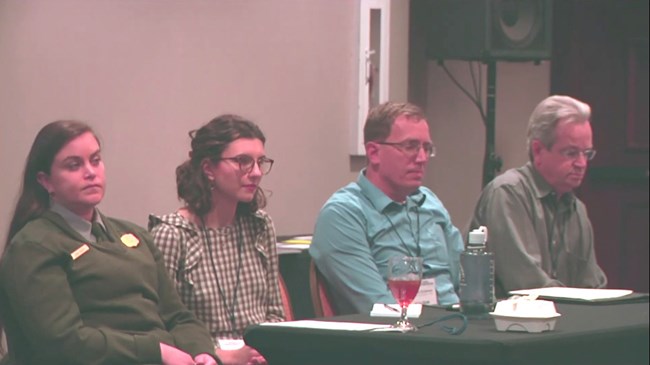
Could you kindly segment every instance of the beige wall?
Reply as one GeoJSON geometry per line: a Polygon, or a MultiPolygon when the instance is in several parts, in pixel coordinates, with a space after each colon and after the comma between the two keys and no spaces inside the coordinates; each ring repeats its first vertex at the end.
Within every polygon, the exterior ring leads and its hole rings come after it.
{"type": "MultiPolygon", "coordinates": [[[[187,133],[219,114],[233,111],[255,120],[267,134],[267,154],[277,160],[273,171],[262,183],[272,193],[267,210],[273,215],[279,235],[311,231],[321,205],[335,189],[354,179],[364,159],[348,157],[351,124],[356,116],[358,11],[358,2],[345,0],[193,0],[0,0],[0,164],[4,176],[0,183],[0,237],[4,238],[19,187],[25,157],[37,131],[47,122],[62,118],[75,118],[89,121],[102,138],[109,188],[101,207],[104,212],[145,225],[148,213],[162,214],[176,209],[174,168],[186,158],[189,144],[187,133]]],[[[432,163],[426,183],[442,198],[459,227],[465,226],[480,188],[483,134],[477,112],[434,63],[429,64],[427,74],[427,108],[440,154],[432,163]]],[[[525,160],[523,133],[527,116],[535,103],[548,93],[549,65],[509,64],[499,65],[497,90],[498,150],[507,166],[514,166],[525,160]]],[[[463,62],[450,62],[461,78],[469,79],[463,62]]],[[[392,95],[406,95],[405,72],[402,80],[390,80],[401,88],[392,95]]],[[[393,18],[399,27],[407,26],[406,19],[393,18]]],[[[403,6],[394,13],[405,15],[403,6]]],[[[405,52],[402,44],[395,52],[405,52]]]]}
{"type": "MultiPolygon", "coordinates": [[[[431,126],[433,138],[437,147],[437,155],[430,164],[426,180],[448,209],[456,226],[466,233],[468,224],[481,188],[485,137],[485,129],[478,110],[462,92],[452,82],[440,66],[433,62],[427,62],[427,103],[426,110],[431,126]]],[[[532,62],[521,63],[497,62],[496,99],[495,111],[496,127],[496,152],[503,160],[502,172],[509,168],[520,166],[527,161],[526,142],[526,130],[529,116],[536,104],[548,95],[550,83],[550,66],[547,61],[535,66],[532,62]]],[[[466,61],[445,61],[447,68],[466,89],[472,90],[471,75],[466,61]]],[[[486,85],[486,67],[482,66],[483,86],[486,85]]],[[[482,107],[487,108],[484,99],[482,107]]]]}

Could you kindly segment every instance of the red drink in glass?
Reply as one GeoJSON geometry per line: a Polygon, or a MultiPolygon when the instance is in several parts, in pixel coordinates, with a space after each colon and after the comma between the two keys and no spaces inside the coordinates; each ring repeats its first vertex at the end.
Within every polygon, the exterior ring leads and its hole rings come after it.
{"type": "Polygon", "coordinates": [[[407,309],[416,296],[419,290],[421,282],[423,267],[423,259],[418,257],[396,256],[390,258],[388,262],[388,284],[394,298],[400,305],[401,309],[400,314],[400,318],[392,327],[404,332],[417,331],[417,327],[408,321],[407,309]]]}
{"type": "Polygon", "coordinates": [[[407,306],[411,304],[411,303],[418,293],[421,282],[421,280],[417,279],[408,279],[402,280],[390,279],[388,282],[389,287],[393,295],[397,301],[401,306],[407,306]]]}

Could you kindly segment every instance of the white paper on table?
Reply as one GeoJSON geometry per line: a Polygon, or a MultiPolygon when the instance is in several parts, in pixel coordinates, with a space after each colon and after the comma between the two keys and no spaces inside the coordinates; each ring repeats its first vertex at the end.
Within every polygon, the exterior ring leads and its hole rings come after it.
{"type": "Polygon", "coordinates": [[[311,241],[313,237],[312,235],[307,235],[303,236],[296,236],[289,239],[291,240],[307,240],[311,241]]]}
{"type": "MultiPolygon", "coordinates": [[[[376,317],[401,317],[401,307],[397,304],[391,304],[375,303],[369,316],[376,317]]],[[[407,318],[418,318],[421,314],[422,308],[422,304],[410,304],[407,310],[407,318]]]]}
{"type": "Polygon", "coordinates": [[[589,301],[611,299],[619,298],[633,293],[633,290],[615,289],[594,289],[584,288],[562,287],[547,287],[541,288],[518,290],[508,292],[512,295],[536,295],[540,297],[557,298],[576,299],[589,301]]]}
{"type": "Polygon", "coordinates": [[[309,248],[311,246],[308,244],[290,244],[279,242],[278,241],[277,246],[278,248],[293,249],[300,250],[304,250],[309,248]]]}
{"type": "Polygon", "coordinates": [[[362,331],[391,327],[390,325],[366,323],[346,322],[321,321],[311,320],[297,320],[299,321],[275,322],[270,322],[260,323],[260,325],[269,326],[303,328],[335,330],[362,331]]]}

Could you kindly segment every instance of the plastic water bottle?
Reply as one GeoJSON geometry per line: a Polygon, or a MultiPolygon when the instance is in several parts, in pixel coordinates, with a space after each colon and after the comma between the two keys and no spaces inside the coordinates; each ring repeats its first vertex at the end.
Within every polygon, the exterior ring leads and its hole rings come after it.
{"type": "Polygon", "coordinates": [[[487,233],[487,228],[482,226],[470,232],[467,246],[465,251],[461,254],[460,261],[461,265],[460,298],[461,311],[470,318],[488,318],[495,302],[494,287],[494,254],[486,251],[487,233]]]}

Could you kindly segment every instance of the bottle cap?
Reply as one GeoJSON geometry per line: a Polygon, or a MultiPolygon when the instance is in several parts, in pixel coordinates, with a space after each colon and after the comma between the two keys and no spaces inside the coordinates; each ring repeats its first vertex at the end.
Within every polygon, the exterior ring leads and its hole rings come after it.
{"type": "Polygon", "coordinates": [[[487,227],[483,226],[481,226],[477,229],[475,229],[470,232],[469,235],[468,245],[475,247],[480,246],[485,246],[487,240],[488,230],[487,232],[487,227]]]}

